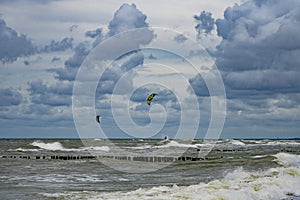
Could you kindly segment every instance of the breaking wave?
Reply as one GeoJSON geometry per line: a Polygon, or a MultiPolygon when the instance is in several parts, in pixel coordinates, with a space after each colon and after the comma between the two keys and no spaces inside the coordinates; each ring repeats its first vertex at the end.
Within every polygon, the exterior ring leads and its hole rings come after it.
{"type": "Polygon", "coordinates": [[[59,142],[46,143],[38,141],[35,141],[30,144],[31,145],[37,147],[43,150],[54,151],[73,151],[90,151],[88,150],[95,151],[103,151],[107,152],[111,149],[107,146],[92,146],[88,147],[72,148],[66,148],[59,142]]]}
{"type": "Polygon", "coordinates": [[[275,155],[274,155],[276,159],[274,160],[279,164],[287,167],[292,166],[299,167],[300,169],[300,155],[285,153],[279,153],[275,155]]]}
{"type": "Polygon", "coordinates": [[[43,149],[53,151],[58,151],[56,150],[64,151],[66,150],[60,142],[45,143],[43,142],[35,141],[31,143],[32,146],[39,147],[41,149],[43,149]]]}
{"type": "MultiPolygon", "coordinates": [[[[56,197],[60,198],[63,197],[67,199],[137,199],[142,199],[146,200],[159,199],[171,199],[206,200],[212,199],[233,200],[238,200],[242,199],[253,200],[261,199],[268,200],[300,199],[300,169],[297,167],[283,167],[273,168],[262,171],[247,171],[240,167],[224,176],[224,178],[211,181],[207,183],[200,183],[196,185],[184,186],[179,186],[175,185],[171,186],[161,186],[149,188],[141,188],[133,191],[125,192],[127,191],[107,192],[74,192],[56,193],[56,197]]],[[[275,156],[282,159],[282,157],[294,156],[292,155],[277,155],[275,156]]]]}

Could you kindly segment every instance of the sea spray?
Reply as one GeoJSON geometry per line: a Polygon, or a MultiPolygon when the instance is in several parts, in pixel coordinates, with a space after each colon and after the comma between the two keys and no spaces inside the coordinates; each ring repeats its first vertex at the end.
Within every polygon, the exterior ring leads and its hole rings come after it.
{"type": "Polygon", "coordinates": [[[76,152],[85,151],[103,151],[107,152],[111,149],[107,146],[90,146],[86,147],[72,148],[65,148],[60,142],[56,142],[46,143],[38,141],[35,141],[30,144],[33,146],[38,147],[41,149],[52,151],[65,151],[67,152],[72,151],[76,152]]]}

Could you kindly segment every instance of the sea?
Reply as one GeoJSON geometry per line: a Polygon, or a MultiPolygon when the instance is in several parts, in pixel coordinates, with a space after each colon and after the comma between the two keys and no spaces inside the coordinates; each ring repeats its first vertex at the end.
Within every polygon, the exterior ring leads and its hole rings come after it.
{"type": "Polygon", "coordinates": [[[209,200],[285,200],[300,199],[300,139],[237,139],[215,140],[165,140],[143,139],[31,139],[0,139],[0,200],[13,199],[73,199],[124,199],[133,200],[162,199],[194,200],[198,199],[209,200]]]}

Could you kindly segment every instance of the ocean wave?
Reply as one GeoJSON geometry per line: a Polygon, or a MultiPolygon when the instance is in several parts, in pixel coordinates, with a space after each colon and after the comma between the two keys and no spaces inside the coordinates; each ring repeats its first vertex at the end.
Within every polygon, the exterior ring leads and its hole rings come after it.
{"type": "Polygon", "coordinates": [[[251,156],[251,158],[256,158],[254,159],[259,158],[264,158],[269,156],[267,155],[257,155],[255,156],[251,156]]]}
{"type": "Polygon", "coordinates": [[[243,146],[247,145],[246,144],[239,140],[230,140],[230,142],[229,143],[233,145],[243,146]]]}
{"type": "Polygon", "coordinates": [[[172,148],[176,147],[179,148],[199,148],[199,147],[207,145],[208,144],[192,144],[180,143],[176,141],[172,140],[173,141],[166,140],[168,141],[163,140],[163,141],[156,143],[158,144],[150,145],[146,144],[146,145],[131,147],[126,147],[124,148],[138,150],[155,149],[172,148]]]}
{"type": "Polygon", "coordinates": [[[59,150],[64,151],[66,150],[60,142],[45,143],[43,142],[35,141],[30,144],[31,145],[36,147],[40,147],[38,148],[48,150],[55,151],[59,150]]]}
{"type": "Polygon", "coordinates": [[[277,141],[269,141],[264,145],[290,145],[295,146],[300,145],[300,142],[295,141],[283,140],[279,140],[277,141]]]}
{"type": "Polygon", "coordinates": [[[59,142],[46,143],[38,141],[35,141],[30,144],[31,145],[37,147],[43,150],[54,151],[66,151],[68,152],[73,151],[71,152],[77,151],[75,152],[82,151],[103,151],[107,152],[111,149],[107,146],[91,146],[87,147],[71,148],[66,148],[59,142]]]}
{"type": "Polygon", "coordinates": [[[165,144],[157,146],[153,146],[152,148],[168,148],[172,147],[187,148],[198,148],[202,145],[200,144],[190,144],[180,143],[176,141],[170,141],[165,144]]]}
{"type": "Polygon", "coordinates": [[[276,157],[275,161],[279,164],[285,166],[291,166],[300,167],[300,155],[285,153],[279,153],[273,156],[276,157]]]}
{"type": "Polygon", "coordinates": [[[93,151],[102,151],[109,152],[110,150],[111,149],[107,146],[93,146],[91,147],[87,147],[79,149],[79,151],[83,150],[86,151],[84,150],[93,151]]]}
{"type": "Polygon", "coordinates": [[[152,146],[150,145],[145,145],[141,146],[129,147],[123,147],[127,149],[140,150],[144,150],[152,148],[152,146]]]}
{"type": "Polygon", "coordinates": [[[8,151],[13,152],[15,151],[20,152],[36,152],[40,150],[36,149],[28,149],[22,148],[18,148],[16,149],[8,149],[8,151]]]}
{"type": "Polygon", "coordinates": [[[171,199],[189,199],[193,200],[212,199],[237,200],[244,199],[250,200],[263,199],[268,200],[293,199],[299,198],[300,194],[299,187],[300,189],[300,169],[296,167],[279,167],[277,168],[273,168],[263,171],[257,171],[251,172],[247,171],[242,168],[239,168],[225,175],[224,178],[211,181],[207,183],[200,183],[196,185],[184,186],[179,186],[175,185],[171,186],[160,186],[149,188],[142,188],[132,191],[99,192],[93,191],[84,191],[56,193],[55,197],[63,197],[67,199],[127,199],[145,199],[143,200],[152,199],[160,199],[164,200],[171,199]]]}

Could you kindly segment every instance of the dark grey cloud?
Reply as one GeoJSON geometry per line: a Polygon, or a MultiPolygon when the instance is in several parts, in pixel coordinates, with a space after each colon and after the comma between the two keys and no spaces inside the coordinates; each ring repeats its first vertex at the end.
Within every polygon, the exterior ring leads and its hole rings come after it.
{"type": "Polygon", "coordinates": [[[26,60],[22,63],[25,63],[23,64],[27,66],[31,63],[30,62],[26,60]]]}
{"type": "Polygon", "coordinates": [[[132,70],[131,69],[143,64],[144,62],[144,55],[142,53],[138,52],[136,53],[134,53],[131,57],[130,55],[130,59],[129,59],[122,64],[121,66],[121,70],[126,71],[132,70]]]}
{"type": "MultiPolygon", "coordinates": [[[[211,55],[215,57],[217,66],[222,75],[225,87],[227,100],[227,123],[224,127],[253,127],[254,125],[262,127],[277,127],[287,123],[291,126],[298,127],[299,121],[299,108],[300,82],[298,77],[300,76],[300,61],[298,57],[300,54],[300,1],[294,0],[281,1],[273,0],[266,0],[262,1],[254,0],[248,0],[240,5],[236,5],[227,8],[224,12],[224,19],[216,19],[217,32],[222,40],[215,51],[211,55]]],[[[200,74],[189,80],[191,86],[200,99],[209,96],[207,86],[200,74]]]]}
{"type": "MultiPolygon", "coordinates": [[[[86,34],[87,37],[94,37],[95,39],[93,46],[94,47],[100,43],[103,39],[114,35],[123,31],[127,31],[131,29],[138,28],[146,27],[149,25],[145,22],[146,16],[142,12],[138,10],[134,4],[130,5],[124,3],[116,12],[113,18],[109,24],[109,31],[105,36],[100,28],[93,31],[87,31],[86,34]]],[[[84,59],[90,52],[91,49],[84,43],[80,43],[75,49],[74,55],[65,62],[65,67],[61,69],[57,69],[53,70],[56,74],[56,78],[60,80],[74,81],[77,71],[84,59]]],[[[133,54],[136,52],[128,52],[133,55],[121,66],[123,72],[126,71],[143,63],[143,56],[140,54],[133,54]],[[125,70],[122,68],[128,68],[125,70]]],[[[107,88],[111,87],[109,83],[104,83],[103,87],[107,88]]],[[[109,70],[103,75],[108,77],[109,70]]],[[[111,82],[115,83],[116,78],[112,78],[111,82]]],[[[111,71],[112,72],[115,76],[115,72],[111,71]]],[[[103,79],[106,80],[105,76],[103,79]]],[[[111,48],[116,48],[115,46],[111,48]]]]}
{"type": "Polygon", "coordinates": [[[53,63],[57,61],[60,61],[62,59],[59,57],[55,57],[57,56],[53,57],[51,60],[51,63],[53,63]]]}
{"type": "Polygon", "coordinates": [[[202,11],[200,15],[194,15],[194,19],[196,20],[197,24],[195,27],[195,28],[198,33],[198,37],[199,37],[203,34],[207,34],[211,33],[214,29],[215,21],[213,17],[212,18],[212,13],[204,11],[202,11]]]}
{"type": "MultiPolygon", "coordinates": [[[[131,52],[133,53],[129,53],[125,56],[122,56],[122,60],[120,64],[116,63],[113,63],[111,67],[104,71],[103,75],[100,79],[99,84],[97,90],[97,94],[112,94],[114,88],[117,82],[121,77],[123,75],[130,70],[143,64],[144,60],[144,55],[140,52],[131,52]]],[[[118,62],[118,61],[119,60],[115,61],[118,62]]]]}
{"type": "Polygon", "coordinates": [[[42,50],[40,51],[45,52],[51,52],[64,51],[68,49],[72,49],[73,47],[73,42],[74,40],[75,39],[66,37],[64,38],[60,41],[56,41],[52,40],[49,45],[44,46],[42,50]]]}
{"type": "Polygon", "coordinates": [[[33,81],[27,84],[29,86],[28,90],[30,93],[32,103],[39,104],[53,106],[67,106],[71,105],[71,98],[73,87],[73,83],[71,82],[57,82],[56,84],[52,85],[47,85],[40,80],[36,80],[38,81],[33,81]]]}
{"type": "Polygon", "coordinates": [[[75,24],[69,27],[69,31],[72,32],[78,28],[80,26],[76,24],[75,24]]]}
{"type": "Polygon", "coordinates": [[[296,0],[289,0],[286,2],[280,1],[267,0],[259,2],[257,1],[248,1],[241,5],[237,5],[227,8],[224,12],[224,19],[218,19],[216,22],[218,35],[222,37],[223,39],[216,53],[216,61],[217,65],[223,72],[223,77],[229,93],[228,97],[238,95],[239,90],[242,97],[245,93],[244,91],[249,91],[248,95],[255,95],[255,91],[265,91],[267,95],[274,93],[292,93],[299,92],[300,81],[296,78],[300,76],[300,61],[297,55],[300,53],[300,37],[299,33],[300,29],[300,2],[296,0]]]}
{"type": "Polygon", "coordinates": [[[188,39],[182,34],[179,34],[175,36],[174,39],[176,42],[181,43],[182,43],[188,39]]]}
{"type": "Polygon", "coordinates": [[[218,35],[224,39],[218,47],[217,63],[218,67],[225,71],[276,69],[287,70],[298,69],[300,62],[296,55],[299,55],[300,49],[300,35],[298,34],[300,30],[300,25],[299,8],[300,2],[296,0],[280,1],[267,0],[262,2],[258,6],[256,1],[249,1],[239,6],[237,5],[227,8],[224,13],[224,19],[218,19],[216,22],[218,35]]]}
{"type": "Polygon", "coordinates": [[[103,33],[102,28],[99,28],[95,30],[87,31],[85,34],[85,36],[88,37],[95,39],[93,43],[93,47],[95,47],[101,42],[102,42],[105,36],[104,34],[103,36],[103,33]]]}
{"type": "MultiPolygon", "coordinates": [[[[42,105],[53,106],[69,106],[71,103],[71,99],[73,83],[76,77],[77,72],[83,61],[90,52],[91,49],[88,43],[83,42],[74,47],[74,53],[70,58],[65,61],[63,68],[47,70],[54,73],[54,76],[57,81],[57,84],[49,84],[42,81],[35,81],[28,83],[28,91],[30,91],[31,99],[33,103],[42,105]]],[[[137,9],[135,5],[124,4],[116,12],[109,26],[109,32],[104,36],[101,28],[91,31],[87,31],[85,35],[88,37],[95,39],[93,46],[94,47],[105,38],[109,37],[122,31],[126,31],[135,28],[139,28],[147,26],[147,23],[145,22],[146,16],[137,9]]],[[[105,71],[100,79],[97,89],[97,99],[103,99],[104,95],[112,93],[115,85],[121,76],[128,71],[144,63],[144,55],[138,51],[133,51],[117,59],[115,64],[110,68],[105,71]]],[[[67,48],[71,48],[73,42],[73,38],[66,38],[59,42],[52,41],[45,49],[51,51],[65,50],[67,48]]],[[[55,62],[58,58],[54,57],[51,62],[55,62]]]]}
{"type": "Polygon", "coordinates": [[[192,92],[191,89],[192,88],[197,96],[210,96],[210,94],[208,90],[207,86],[204,80],[201,75],[202,74],[198,74],[193,78],[189,79],[189,81],[191,88],[188,88],[189,91],[192,92]]]}
{"type": "MultiPolygon", "coordinates": [[[[72,49],[73,47],[73,43],[74,39],[66,37],[64,38],[60,41],[56,41],[52,40],[49,44],[43,47],[38,49],[32,42],[32,41],[22,34],[18,34],[16,31],[11,28],[7,26],[4,20],[0,19],[0,44],[1,42],[0,51],[0,61],[3,63],[16,61],[18,57],[30,55],[38,53],[49,52],[53,52],[64,51],[68,49],[72,49]]],[[[26,65],[30,63],[24,62],[25,66],[26,65]]]]}
{"type": "Polygon", "coordinates": [[[17,58],[21,56],[33,54],[36,50],[30,39],[29,39],[24,35],[23,34],[19,34],[14,30],[6,25],[6,24],[4,20],[0,19],[0,61],[3,63],[8,62],[12,62],[16,60],[17,60],[17,58]]]}
{"type": "Polygon", "coordinates": [[[224,76],[224,80],[226,84],[232,89],[243,90],[254,90],[259,91],[270,90],[274,92],[287,93],[300,93],[300,85],[299,72],[291,71],[266,70],[251,70],[253,71],[231,72],[224,76]]]}
{"type": "Polygon", "coordinates": [[[98,37],[102,35],[102,29],[101,28],[97,28],[99,29],[89,31],[88,30],[85,34],[86,37],[94,38],[98,37]]]}
{"type": "Polygon", "coordinates": [[[151,60],[156,60],[158,58],[156,57],[151,53],[147,58],[151,60]]]}
{"type": "Polygon", "coordinates": [[[1,95],[0,102],[0,106],[14,106],[18,105],[22,102],[23,98],[22,94],[18,91],[12,88],[0,88],[0,97],[1,95]]]}
{"type": "MultiPolygon", "coordinates": [[[[220,19],[216,20],[217,30],[218,35],[223,38],[215,53],[217,66],[222,72],[228,98],[236,98],[248,96],[253,99],[253,95],[261,97],[258,91],[264,91],[265,97],[274,93],[298,93],[300,84],[297,77],[300,77],[300,61],[297,56],[300,52],[300,15],[300,2],[296,0],[288,0],[287,2],[270,0],[260,1],[250,0],[240,5],[236,5],[227,8],[224,12],[224,19],[220,19]]],[[[201,76],[197,76],[189,81],[198,95],[206,95],[206,90],[203,82],[199,77],[201,76]]]]}
{"type": "MultiPolygon", "coordinates": [[[[146,15],[136,8],[137,7],[133,4],[130,5],[125,3],[116,11],[113,18],[110,22],[108,26],[109,30],[107,34],[103,36],[102,32],[98,31],[99,35],[97,36],[95,41],[93,45],[94,46],[101,42],[105,38],[113,36],[122,32],[137,28],[141,28],[148,27],[146,20],[147,19],[146,15]]],[[[122,75],[130,70],[143,64],[144,62],[144,55],[138,51],[132,51],[120,56],[116,61],[119,64],[113,64],[111,68],[110,68],[105,71],[100,79],[99,84],[97,90],[97,94],[111,94],[113,91],[115,85],[122,75]]],[[[137,47],[142,44],[147,44],[152,40],[153,36],[152,31],[147,30],[143,36],[145,37],[138,40],[134,40],[135,44],[137,47]]],[[[128,87],[130,87],[131,82],[128,80],[128,87]]],[[[135,37],[131,39],[136,39],[135,37]]],[[[113,49],[117,47],[113,47],[113,49]]]]}
{"type": "Polygon", "coordinates": [[[65,65],[64,68],[50,70],[56,73],[55,78],[59,80],[66,80],[71,81],[75,80],[75,79],[77,72],[78,69],[85,58],[88,54],[89,54],[90,50],[85,43],[81,43],[75,47],[73,56],[69,58],[69,59],[65,61],[65,65]]]}

